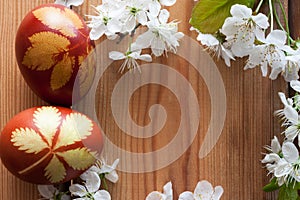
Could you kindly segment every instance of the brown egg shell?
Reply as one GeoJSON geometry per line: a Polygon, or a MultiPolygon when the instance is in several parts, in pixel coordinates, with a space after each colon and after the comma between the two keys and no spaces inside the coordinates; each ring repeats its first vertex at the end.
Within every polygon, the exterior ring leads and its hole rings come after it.
{"type": "MultiPolygon", "coordinates": [[[[73,92],[74,82],[78,73],[81,63],[90,53],[94,47],[94,43],[89,38],[89,29],[81,17],[73,11],[61,5],[53,4],[46,4],[37,7],[28,13],[20,24],[16,37],[15,44],[15,51],[18,64],[21,72],[25,80],[29,86],[39,97],[48,102],[55,105],[70,106],[72,105],[72,95],[73,97],[73,102],[78,100],[85,95],[78,91],[74,91],[74,95],[73,92]],[[50,34],[56,38],[65,38],[64,41],[69,41],[70,44],[65,49],[59,48],[59,54],[51,55],[51,50],[49,53],[49,57],[41,55],[36,58],[36,54],[29,54],[28,59],[32,63],[36,63],[41,56],[46,62],[51,58],[54,63],[52,66],[42,70],[38,70],[42,66],[28,66],[28,64],[24,62],[26,53],[35,46],[40,45],[36,43],[35,44],[30,40],[34,35],[36,36],[40,33],[50,34]],[[64,58],[72,60],[71,66],[65,63],[63,68],[60,69],[61,73],[57,73],[56,83],[52,82],[51,76],[54,71],[54,69],[64,58]],[[49,26],[46,20],[51,20],[50,25],[55,20],[55,26],[49,26]],[[73,34],[72,36],[64,34],[65,29],[73,34]],[[38,15],[33,13],[39,13],[39,18],[48,19],[43,21],[37,18],[38,15]],[[67,11],[72,14],[56,14],[59,13],[66,13],[67,11]],[[82,26],[76,26],[76,22],[82,24],[82,26]],[[64,21],[72,23],[67,26],[64,21]],[[69,16],[74,16],[71,20],[69,16]],[[52,14],[54,9],[56,13],[52,14]],[[44,17],[51,15],[51,17],[44,17]]],[[[41,51],[45,52],[49,51],[49,46],[56,45],[58,40],[48,38],[50,39],[44,44],[45,48],[41,51]]],[[[45,43],[45,39],[40,41],[45,43]]],[[[96,66],[88,66],[92,68],[96,66]]],[[[92,76],[95,74],[89,74],[92,76]]]]}
{"type": "MultiPolygon", "coordinates": [[[[91,134],[86,138],[68,145],[62,146],[56,149],[54,149],[60,135],[60,130],[65,119],[72,114],[80,114],[80,116],[86,116],[70,109],[61,107],[45,106],[43,107],[37,107],[31,108],[19,113],[10,120],[2,131],[0,138],[0,156],[3,164],[9,171],[17,177],[25,181],[36,184],[53,184],[66,182],[72,179],[76,178],[92,165],[94,164],[96,157],[93,156],[93,159],[87,158],[88,166],[85,166],[85,169],[78,170],[73,168],[66,162],[64,158],[56,154],[58,152],[68,152],[66,151],[82,148],[88,149],[89,153],[94,153],[88,155],[100,154],[103,146],[103,139],[99,128],[96,123],[89,119],[92,125],[91,134]],[[18,146],[12,139],[13,132],[21,128],[28,128],[33,130],[41,136],[44,142],[47,142],[43,134],[37,126],[37,125],[34,121],[34,113],[40,108],[46,108],[56,108],[61,114],[61,119],[58,128],[52,140],[53,143],[51,147],[43,149],[43,150],[37,153],[29,153],[24,150],[20,150],[20,145],[18,146]],[[50,178],[45,175],[47,170],[46,169],[54,155],[57,157],[65,169],[66,174],[63,179],[58,182],[50,181],[50,178]]],[[[80,158],[79,153],[75,161],[76,162],[83,161],[85,157],[80,158]]],[[[36,141],[32,141],[33,144],[36,141]]]]}

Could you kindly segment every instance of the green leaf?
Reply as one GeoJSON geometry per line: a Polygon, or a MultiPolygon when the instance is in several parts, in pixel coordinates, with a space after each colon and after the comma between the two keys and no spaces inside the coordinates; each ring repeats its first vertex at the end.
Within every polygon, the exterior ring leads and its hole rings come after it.
{"type": "Polygon", "coordinates": [[[280,187],[277,183],[277,182],[276,178],[273,178],[270,183],[263,187],[263,191],[267,192],[271,192],[276,190],[280,188],[280,187]]]}
{"type": "Polygon", "coordinates": [[[226,18],[230,16],[230,9],[232,5],[236,4],[240,4],[245,5],[252,8],[255,2],[255,0],[200,0],[196,5],[193,10],[192,12],[192,16],[190,22],[191,25],[198,30],[203,33],[209,33],[211,34],[217,32],[222,26],[226,18]]]}
{"type": "Polygon", "coordinates": [[[284,185],[280,188],[278,198],[278,200],[297,200],[299,199],[298,192],[297,188],[295,188],[294,189],[293,184],[289,184],[288,186],[284,185]]]}

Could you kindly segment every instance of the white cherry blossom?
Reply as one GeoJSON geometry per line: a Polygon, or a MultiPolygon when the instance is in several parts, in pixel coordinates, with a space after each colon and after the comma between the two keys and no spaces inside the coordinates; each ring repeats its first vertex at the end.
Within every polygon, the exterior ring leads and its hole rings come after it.
{"type": "Polygon", "coordinates": [[[279,92],[278,94],[279,94],[281,100],[284,105],[284,109],[279,110],[275,113],[284,119],[282,126],[288,127],[284,130],[284,132],[285,136],[288,141],[294,141],[294,140],[298,135],[298,144],[300,144],[300,136],[299,138],[300,130],[300,120],[299,115],[295,107],[294,106],[294,102],[292,98],[287,99],[283,93],[279,92]]]}
{"type": "Polygon", "coordinates": [[[82,4],[83,4],[84,0],[56,0],[55,3],[56,4],[64,5],[65,6],[69,8],[72,6],[78,6],[82,4]]]}
{"type": "Polygon", "coordinates": [[[291,55],[286,56],[287,63],[285,68],[284,75],[286,81],[298,80],[299,78],[300,60],[300,49],[297,49],[297,50],[291,53],[289,54],[291,55]]]}
{"type": "Polygon", "coordinates": [[[281,150],[281,146],[279,141],[277,137],[275,135],[274,137],[271,141],[271,146],[266,146],[265,148],[269,151],[276,154],[279,154],[281,150]]]}
{"type": "Polygon", "coordinates": [[[125,59],[124,63],[121,66],[119,71],[122,72],[127,68],[127,69],[132,70],[136,70],[136,69],[140,71],[140,67],[138,63],[137,64],[137,60],[141,60],[143,61],[150,62],[152,61],[152,57],[148,54],[142,54],[141,56],[141,50],[132,51],[128,50],[128,51],[124,53],[116,51],[113,51],[109,53],[109,58],[113,60],[121,60],[125,59]]]}
{"type": "Polygon", "coordinates": [[[249,59],[245,67],[245,69],[253,68],[257,66],[261,66],[262,74],[263,76],[267,76],[268,70],[268,64],[271,68],[271,72],[269,77],[273,80],[277,78],[278,74],[284,71],[287,62],[285,54],[285,51],[291,51],[291,48],[286,45],[285,45],[287,37],[285,32],[280,30],[274,30],[265,38],[263,37],[258,39],[263,43],[254,47],[250,53],[249,59]]]}
{"type": "Polygon", "coordinates": [[[232,17],[227,17],[222,27],[221,32],[226,36],[226,40],[231,44],[231,50],[235,56],[242,57],[248,55],[253,48],[256,37],[263,34],[263,31],[269,27],[268,18],[265,14],[260,13],[256,15],[252,15],[252,10],[244,5],[236,4],[231,7],[230,14],[231,12],[232,17]]]}
{"type": "Polygon", "coordinates": [[[290,82],[290,86],[297,92],[300,93],[300,81],[296,80],[294,80],[290,82]]]}
{"type": "Polygon", "coordinates": [[[104,159],[101,159],[99,163],[91,167],[89,170],[90,171],[96,172],[99,175],[104,174],[105,178],[113,183],[116,183],[118,181],[119,177],[116,171],[116,168],[119,162],[119,159],[116,159],[113,163],[112,165],[108,165],[104,159]]]}
{"type": "Polygon", "coordinates": [[[272,140],[272,145],[270,146],[274,147],[273,145],[275,144],[276,148],[268,149],[270,153],[265,155],[264,160],[263,158],[262,163],[265,163],[267,168],[269,172],[269,174],[273,174],[273,177],[276,177],[278,185],[280,186],[284,184],[284,183],[288,183],[292,181],[293,178],[300,179],[296,176],[296,172],[294,169],[294,164],[297,164],[299,156],[298,151],[292,142],[285,142],[281,148],[279,143],[276,137],[272,140]],[[282,154],[281,156],[279,155],[282,154]]]}
{"type": "Polygon", "coordinates": [[[150,12],[148,14],[151,16],[158,16],[162,6],[171,6],[175,4],[176,2],[176,0],[147,0],[150,1],[148,5],[148,8],[150,12]]]}
{"type": "Polygon", "coordinates": [[[147,195],[146,200],[173,200],[173,193],[172,184],[173,183],[169,182],[163,187],[163,193],[162,193],[158,191],[154,191],[148,194],[148,197],[147,195]]]}
{"type": "Polygon", "coordinates": [[[104,2],[104,3],[96,7],[94,7],[96,14],[97,15],[87,15],[88,19],[89,17],[88,26],[91,28],[90,35],[91,40],[96,40],[98,39],[105,34],[108,38],[109,39],[114,39],[117,37],[117,33],[121,31],[122,27],[122,24],[119,18],[120,17],[120,13],[124,12],[125,8],[125,5],[121,2],[117,3],[111,2],[104,2]]]}
{"type": "Polygon", "coordinates": [[[77,196],[80,198],[75,198],[75,200],[110,200],[111,198],[110,194],[105,190],[99,190],[101,183],[101,181],[99,176],[97,173],[90,171],[88,171],[86,172],[80,176],[81,179],[85,181],[85,183],[84,185],[78,184],[72,184],[69,188],[70,191],[72,195],[77,196]]]}
{"type": "Polygon", "coordinates": [[[277,164],[280,160],[281,159],[279,155],[279,154],[281,151],[281,146],[279,142],[277,137],[275,135],[271,142],[271,146],[266,146],[265,148],[271,153],[266,154],[264,158],[261,162],[266,164],[266,168],[268,169],[269,173],[269,174],[274,173],[277,166],[277,164]]]}
{"type": "Polygon", "coordinates": [[[154,17],[158,16],[162,6],[161,5],[158,0],[150,0],[150,2],[148,6],[149,12],[148,11],[148,16],[152,17],[150,16],[154,17]]]}
{"type": "Polygon", "coordinates": [[[166,9],[164,9],[160,11],[158,18],[151,15],[150,19],[151,20],[147,22],[148,31],[138,36],[136,43],[139,47],[140,49],[144,49],[150,47],[152,51],[155,56],[160,56],[165,52],[172,51],[170,52],[176,53],[177,48],[179,44],[178,40],[182,38],[184,33],[178,32],[178,23],[173,21],[168,23],[169,13],[166,9]]]}
{"type": "MultiPolygon", "coordinates": [[[[297,110],[299,110],[298,105],[299,99],[298,95],[287,99],[283,93],[279,93],[280,98],[283,104],[284,104],[284,108],[276,112],[283,120],[283,127],[286,127],[284,131],[286,138],[281,148],[281,146],[276,136],[272,141],[270,146],[265,147],[269,152],[262,161],[262,163],[266,164],[266,167],[270,174],[272,174],[276,179],[278,185],[281,186],[284,184],[288,184],[294,181],[300,182],[300,165],[299,152],[297,148],[293,142],[298,136],[298,140],[299,140],[299,116],[297,110]]],[[[300,89],[300,81],[291,81],[291,87],[296,89],[300,89]]],[[[300,142],[298,141],[298,146],[300,142]]]]}
{"type": "MultiPolygon", "coordinates": [[[[201,42],[202,45],[206,46],[209,52],[213,52],[214,55],[218,58],[222,57],[224,60],[226,65],[229,66],[230,66],[230,60],[235,60],[231,51],[224,46],[216,37],[211,34],[204,34],[196,30],[198,33],[197,40],[201,42]]],[[[192,30],[195,30],[193,27],[192,30]]]]}
{"type": "Polygon", "coordinates": [[[187,191],[180,194],[179,199],[180,200],[219,200],[221,197],[223,193],[223,188],[220,186],[216,186],[214,189],[210,182],[204,180],[199,182],[198,183],[194,191],[194,193],[187,191]]]}
{"type": "MultiPolygon", "coordinates": [[[[281,178],[283,179],[285,183],[290,183],[294,178],[298,183],[300,180],[300,167],[299,154],[298,150],[295,145],[291,142],[285,142],[282,146],[282,153],[283,155],[282,162],[278,162],[277,165],[278,165],[276,169],[275,170],[274,174],[277,178],[281,178]]],[[[281,184],[280,182],[279,185],[281,184]]]]}
{"type": "Polygon", "coordinates": [[[148,62],[152,61],[151,55],[145,54],[141,55],[141,50],[148,48],[151,48],[152,52],[155,56],[160,56],[168,52],[176,53],[179,41],[184,35],[180,32],[178,32],[178,22],[174,21],[168,22],[170,13],[165,9],[161,9],[165,6],[171,6],[175,4],[177,0],[102,0],[102,4],[95,7],[95,15],[86,15],[89,19],[87,23],[89,28],[91,28],[90,35],[90,40],[96,40],[105,35],[108,39],[113,40],[118,39],[120,41],[125,37],[131,37],[131,43],[134,43],[138,47],[133,51],[129,45],[127,52],[123,53],[114,51],[110,52],[109,57],[114,60],[118,60],[125,59],[125,60],[120,69],[121,73],[125,69],[139,69],[139,66],[136,60],[142,60],[148,62]],[[140,33],[140,31],[136,31],[136,29],[141,26],[147,26],[147,31],[134,38],[135,34],[140,33]]]}
{"type": "Polygon", "coordinates": [[[122,32],[129,32],[133,31],[136,26],[137,23],[140,23],[142,25],[146,25],[146,24],[148,20],[147,16],[148,10],[149,0],[130,0],[126,1],[126,7],[120,18],[120,19],[123,23],[123,27],[122,32]]]}

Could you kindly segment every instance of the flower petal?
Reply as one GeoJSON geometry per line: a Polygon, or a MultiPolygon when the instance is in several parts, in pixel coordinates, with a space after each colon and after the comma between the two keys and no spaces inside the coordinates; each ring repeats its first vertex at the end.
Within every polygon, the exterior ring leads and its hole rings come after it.
{"type": "Polygon", "coordinates": [[[285,142],[282,147],[282,152],[284,157],[287,161],[291,163],[295,163],[299,158],[299,154],[298,150],[295,145],[291,142],[285,142]]]}
{"type": "Polygon", "coordinates": [[[105,178],[110,181],[110,182],[115,183],[118,181],[119,177],[116,171],[114,171],[116,170],[112,171],[108,174],[105,174],[105,178]]]}
{"type": "Polygon", "coordinates": [[[219,45],[220,43],[213,35],[209,34],[204,34],[199,32],[199,35],[197,36],[197,40],[201,42],[204,45],[209,47],[219,45]]]}
{"type": "Polygon", "coordinates": [[[292,106],[288,105],[283,109],[283,113],[284,112],[286,118],[291,122],[294,124],[297,124],[298,122],[298,113],[292,106]]]}
{"type": "Polygon", "coordinates": [[[116,51],[112,51],[110,52],[109,53],[109,58],[113,60],[121,60],[126,58],[126,57],[123,53],[116,51]]]}
{"type": "Polygon", "coordinates": [[[282,70],[277,68],[272,68],[271,72],[269,76],[270,79],[273,80],[277,79],[278,75],[282,72],[282,70]]]}
{"type": "Polygon", "coordinates": [[[279,142],[277,137],[275,135],[271,142],[271,148],[272,152],[278,154],[281,150],[281,146],[279,142]]]}
{"type": "Polygon", "coordinates": [[[140,56],[139,55],[139,59],[147,62],[152,62],[152,57],[148,54],[144,54],[140,56]]]}
{"type": "Polygon", "coordinates": [[[129,32],[133,31],[136,25],[136,21],[135,17],[132,16],[130,17],[129,18],[126,22],[125,26],[124,26],[127,32],[129,32]]]}
{"type": "Polygon", "coordinates": [[[270,32],[266,39],[267,42],[271,44],[282,45],[284,45],[286,42],[287,37],[285,32],[281,30],[274,30],[270,32]]]}
{"type": "Polygon", "coordinates": [[[114,18],[110,20],[109,21],[107,24],[107,30],[112,33],[114,34],[120,32],[122,28],[122,25],[120,21],[114,18]]]}
{"type": "Polygon", "coordinates": [[[110,166],[106,164],[107,163],[103,161],[102,160],[103,164],[100,169],[100,174],[105,173],[109,173],[116,169],[117,166],[119,162],[119,159],[116,159],[112,165],[110,166]]]}
{"type": "Polygon", "coordinates": [[[42,196],[43,197],[49,199],[53,198],[57,191],[57,189],[52,185],[38,185],[38,187],[37,187],[39,192],[42,196]]]}
{"type": "Polygon", "coordinates": [[[146,200],[166,200],[166,196],[163,194],[157,191],[153,191],[155,192],[152,192],[149,194],[148,195],[146,198],[146,200]]]}
{"type": "Polygon", "coordinates": [[[145,25],[146,25],[147,21],[147,16],[145,12],[139,12],[137,15],[137,20],[140,24],[145,25]]]}
{"type": "Polygon", "coordinates": [[[148,48],[149,47],[154,36],[151,30],[148,30],[148,31],[138,36],[138,38],[136,40],[135,45],[136,43],[138,47],[139,46],[140,49],[148,48]]]}
{"type": "Polygon", "coordinates": [[[154,0],[156,1],[151,1],[149,4],[149,15],[152,17],[157,17],[161,8],[161,5],[158,1],[154,0]]]}
{"type": "Polygon", "coordinates": [[[154,55],[158,57],[162,55],[166,47],[164,41],[163,41],[159,38],[155,37],[155,39],[154,37],[151,43],[151,49],[154,55]]]}
{"type": "Polygon", "coordinates": [[[97,40],[101,37],[102,37],[105,32],[106,28],[104,24],[102,24],[99,26],[92,27],[92,28],[89,35],[91,40],[97,40]]]}
{"type": "Polygon", "coordinates": [[[297,126],[290,126],[284,131],[286,139],[289,141],[293,141],[297,136],[299,131],[297,126]]]}
{"type": "Polygon", "coordinates": [[[95,172],[89,171],[87,171],[81,175],[80,178],[84,180],[85,181],[85,185],[88,191],[88,192],[92,193],[97,191],[98,190],[99,190],[101,183],[101,181],[99,175],[95,172]]]}
{"type": "Polygon", "coordinates": [[[179,200],[194,200],[194,194],[191,192],[187,191],[182,193],[181,193],[179,197],[179,200]]]}
{"type": "Polygon", "coordinates": [[[285,94],[281,92],[278,92],[278,94],[280,98],[282,103],[283,103],[286,107],[288,104],[285,94]]]}
{"type": "Polygon", "coordinates": [[[239,18],[250,18],[252,14],[252,10],[246,6],[244,5],[236,4],[232,6],[230,12],[232,16],[239,18]]]}
{"type": "Polygon", "coordinates": [[[252,17],[252,18],[256,24],[257,25],[261,28],[263,29],[267,29],[269,26],[268,17],[265,15],[261,13],[257,14],[259,15],[253,16],[252,17]]]}
{"type": "Polygon", "coordinates": [[[100,168],[94,165],[87,170],[87,171],[96,172],[98,174],[100,174],[100,168]]]}
{"type": "Polygon", "coordinates": [[[97,192],[93,195],[94,200],[111,200],[111,196],[110,196],[109,192],[108,192],[105,190],[101,190],[97,192]]]}
{"type": "Polygon", "coordinates": [[[163,189],[163,193],[166,195],[168,200],[170,200],[168,199],[172,200],[173,196],[173,193],[172,184],[173,183],[169,182],[165,185],[164,185],[163,189]]]}
{"type": "Polygon", "coordinates": [[[201,181],[200,183],[199,181],[194,191],[194,196],[197,197],[201,196],[203,200],[204,199],[210,199],[213,194],[213,188],[211,184],[207,181],[201,181]]]}
{"type": "Polygon", "coordinates": [[[275,175],[278,179],[278,177],[282,177],[287,175],[291,172],[292,168],[293,168],[291,164],[289,163],[284,159],[280,159],[277,163],[276,168],[275,166],[274,177],[275,175]]]}
{"type": "Polygon", "coordinates": [[[159,21],[164,24],[166,24],[168,21],[170,14],[168,10],[164,9],[160,11],[159,17],[159,21]]]}
{"type": "Polygon", "coordinates": [[[296,80],[294,80],[290,82],[290,85],[295,91],[300,92],[300,81],[296,80]]]}
{"type": "Polygon", "coordinates": [[[279,155],[274,153],[269,153],[271,154],[266,154],[264,158],[261,162],[264,163],[270,163],[279,161],[280,159],[279,155]]]}
{"type": "Polygon", "coordinates": [[[55,4],[58,4],[66,6],[66,1],[64,0],[57,0],[53,3],[55,4]]]}
{"type": "Polygon", "coordinates": [[[87,190],[86,189],[83,185],[77,184],[73,184],[69,187],[69,192],[70,190],[71,194],[76,196],[83,197],[87,194],[87,190]]]}
{"type": "Polygon", "coordinates": [[[215,190],[213,195],[212,196],[212,200],[219,200],[221,197],[224,191],[222,187],[220,186],[216,186],[214,190],[215,190]]]}

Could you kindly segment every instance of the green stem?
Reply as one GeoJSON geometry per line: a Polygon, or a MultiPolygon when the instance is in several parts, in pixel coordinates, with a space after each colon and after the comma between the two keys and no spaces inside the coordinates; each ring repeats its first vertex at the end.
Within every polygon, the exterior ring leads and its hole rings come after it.
{"type": "Polygon", "coordinates": [[[260,1],[255,11],[255,13],[258,13],[264,1],[265,0],[260,0],[260,1]]]}
{"type": "Polygon", "coordinates": [[[282,3],[281,0],[277,0],[279,4],[281,11],[283,15],[286,28],[286,30],[288,37],[288,45],[291,45],[291,43],[294,43],[294,40],[291,38],[290,33],[289,25],[286,13],[282,3]]]}
{"type": "Polygon", "coordinates": [[[108,190],[108,186],[105,178],[103,179],[102,180],[104,189],[107,190],[108,190]]]}
{"type": "Polygon", "coordinates": [[[270,27],[272,32],[274,29],[274,17],[273,4],[272,0],[269,0],[269,6],[270,12],[270,16],[271,20],[270,18],[271,24],[271,26],[270,27]]]}
{"type": "Polygon", "coordinates": [[[105,173],[101,174],[99,174],[100,180],[101,178],[101,183],[103,183],[103,188],[108,191],[108,187],[105,176],[105,173]]]}
{"type": "Polygon", "coordinates": [[[281,23],[276,9],[275,8],[273,4],[273,6],[275,19],[277,23],[277,24],[283,31],[287,32],[281,23]]]}

